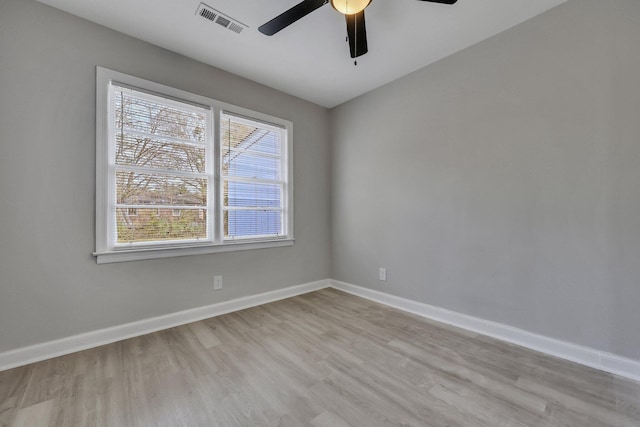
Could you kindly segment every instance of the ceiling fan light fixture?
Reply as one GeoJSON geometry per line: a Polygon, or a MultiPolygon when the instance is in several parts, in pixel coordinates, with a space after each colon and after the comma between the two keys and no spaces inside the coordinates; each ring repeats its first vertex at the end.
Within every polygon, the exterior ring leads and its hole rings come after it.
{"type": "Polygon", "coordinates": [[[345,15],[350,15],[358,13],[363,10],[370,4],[371,0],[331,0],[331,4],[334,9],[341,13],[345,15]]]}

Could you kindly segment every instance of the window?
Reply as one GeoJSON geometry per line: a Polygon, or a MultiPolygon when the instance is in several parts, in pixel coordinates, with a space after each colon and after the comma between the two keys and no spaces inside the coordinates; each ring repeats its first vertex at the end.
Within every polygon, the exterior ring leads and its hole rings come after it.
{"type": "Polygon", "coordinates": [[[283,120],[98,67],[97,76],[97,149],[96,254],[99,263],[288,245],[292,244],[291,122],[283,120]]]}
{"type": "Polygon", "coordinates": [[[283,178],[282,150],[283,129],[249,119],[223,113],[221,119],[222,168],[223,190],[224,239],[234,239],[255,236],[265,237],[282,235],[286,205],[282,202],[287,183],[283,178]]]}

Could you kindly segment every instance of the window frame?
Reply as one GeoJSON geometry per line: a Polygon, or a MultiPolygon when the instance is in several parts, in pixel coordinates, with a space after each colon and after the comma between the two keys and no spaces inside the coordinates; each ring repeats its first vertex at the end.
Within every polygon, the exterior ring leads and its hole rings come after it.
{"type": "Polygon", "coordinates": [[[94,253],[98,264],[201,254],[290,246],[294,243],[293,228],[293,122],[161,84],[99,66],[96,69],[96,249],[94,253]],[[110,88],[111,83],[171,100],[203,107],[209,110],[209,131],[212,138],[212,149],[206,162],[211,164],[207,171],[210,176],[209,197],[207,202],[208,220],[210,227],[209,239],[202,241],[178,241],[128,244],[115,244],[111,238],[115,220],[111,212],[115,207],[115,161],[112,146],[113,136],[111,127],[110,88]],[[283,129],[284,141],[281,148],[282,152],[283,204],[283,235],[253,238],[225,239],[223,227],[222,187],[221,116],[223,112],[283,129]]]}
{"type": "MultiPolygon", "coordinates": [[[[283,178],[278,183],[283,189],[282,206],[278,209],[282,211],[282,218],[281,218],[283,234],[287,236],[288,230],[287,212],[288,202],[286,197],[287,191],[286,187],[289,180],[284,178],[287,174],[290,165],[287,164],[288,157],[286,153],[286,147],[281,147],[280,164],[281,175],[283,178]]],[[[270,128],[271,131],[279,132],[286,138],[286,129],[272,123],[240,115],[228,110],[223,110],[218,118],[222,127],[223,116],[232,117],[236,123],[243,123],[250,126],[257,122],[262,124],[266,128],[270,128]]],[[[229,175],[221,177],[220,181],[219,194],[224,195],[224,190],[223,186],[225,182],[241,182],[246,181],[238,176],[229,175]]],[[[239,236],[224,236],[224,230],[221,230],[223,240],[228,241],[241,241],[251,239],[251,237],[239,236]]],[[[222,215],[235,211],[239,211],[239,209],[229,206],[225,207],[224,204],[221,208],[222,215]]],[[[255,179],[254,183],[273,184],[273,181],[266,179],[255,179]]],[[[225,161],[222,152],[223,148],[221,139],[220,156],[221,162],[225,161]]],[[[269,238],[269,236],[261,236],[260,238],[269,238]]],[[[222,216],[221,219],[222,227],[224,227],[222,216]]],[[[260,210],[256,208],[251,210],[260,210]]],[[[223,169],[221,166],[221,173],[223,169]]]]}

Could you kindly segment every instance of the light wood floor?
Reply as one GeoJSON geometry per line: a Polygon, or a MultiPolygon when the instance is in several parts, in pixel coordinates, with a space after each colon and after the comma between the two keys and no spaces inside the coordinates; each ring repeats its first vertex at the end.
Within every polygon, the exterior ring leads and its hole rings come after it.
{"type": "Polygon", "coordinates": [[[329,289],[26,366],[0,373],[0,426],[323,426],[557,426],[640,426],[640,384],[475,334],[442,325],[334,290],[329,289]]]}

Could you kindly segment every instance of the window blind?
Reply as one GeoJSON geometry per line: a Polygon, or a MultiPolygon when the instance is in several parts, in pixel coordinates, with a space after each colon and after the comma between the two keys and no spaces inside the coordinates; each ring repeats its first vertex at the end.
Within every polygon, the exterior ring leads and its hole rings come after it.
{"type": "Polygon", "coordinates": [[[225,240],[286,235],[284,216],[286,193],[285,167],[284,160],[286,146],[285,141],[285,130],[278,126],[223,112],[221,116],[221,145],[223,198],[222,202],[223,210],[224,236],[225,240]]]}
{"type": "Polygon", "coordinates": [[[218,101],[214,99],[97,66],[96,83],[96,256],[99,263],[114,262],[287,246],[293,245],[292,152],[293,122],[218,101]]]}
{"type": "Polygon", "coordinates": [[[211,174],[207,174],[211,147],[208,122],[209,113],[207,109],[150,94],[111,83],[110,93],[112,117],[113,154],[115,193],[113,238],[116,244],[197,240],[209,238],[208,215],[208,190],[211,185],[211,174]]]}

